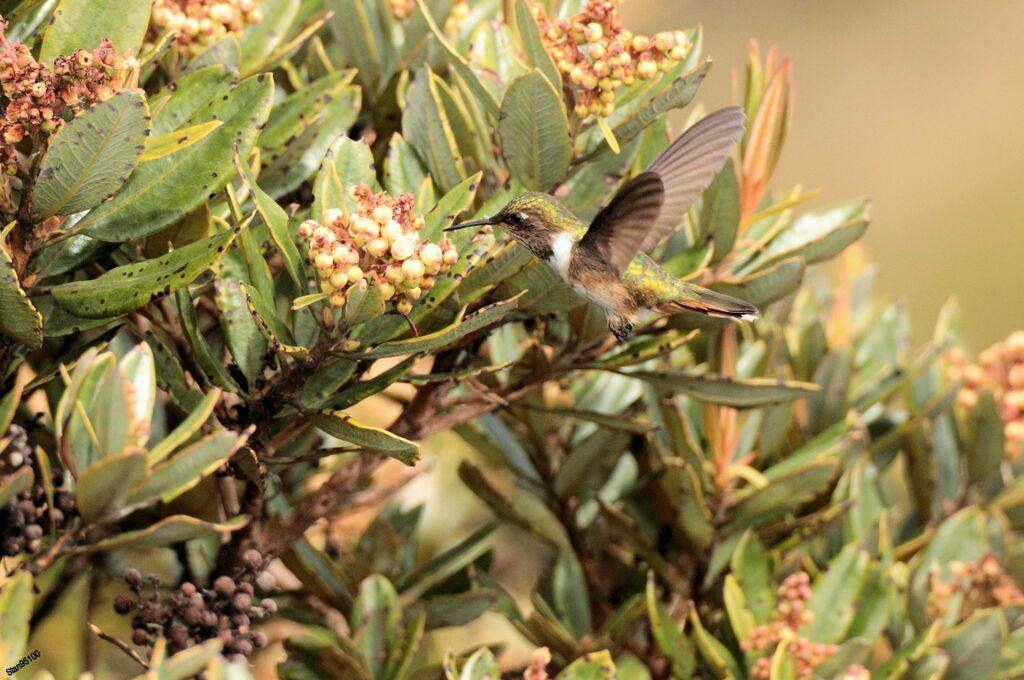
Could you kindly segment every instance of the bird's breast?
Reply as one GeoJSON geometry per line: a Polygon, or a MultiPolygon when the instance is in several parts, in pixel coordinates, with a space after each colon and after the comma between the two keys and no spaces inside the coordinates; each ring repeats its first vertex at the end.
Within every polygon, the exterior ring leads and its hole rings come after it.
{"type": "Polygon", "coordinates": [[[575,244],[575,240],[572,234],[568,231],[557,234],[552,242],[551,249],[551,254],[547,261],[553,269],[565,280],[569,281],[569,268],[572,257],[575,244]]]}

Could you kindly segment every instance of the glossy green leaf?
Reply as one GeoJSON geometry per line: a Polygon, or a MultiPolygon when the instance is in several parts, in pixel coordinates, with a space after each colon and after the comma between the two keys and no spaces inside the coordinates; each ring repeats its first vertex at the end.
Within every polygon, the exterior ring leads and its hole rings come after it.
{"type": "Polygon", "coordinates": [[[242,81],[226,98],[213,101],[194,113],[187,121],[189,125],[220,119],[224,124],[199,142],[175,154],[141,164],[111,200],[94,209],[75,226],[75,231],[103,241],[123,242],[151,234],[174,222],[209,200],[225,186],[234,174],[234,155],[236,146],[241,157],[247,156],[268,116],[272,102],[273,79],[261,74],[242,81]]]}
{"type": "Polygon", "coordinates": [[[359,285],[353,286],[349,289],[344,314],[345,321],[351,326],[367,322],[382,315],[385,310],[385,304],[380,287],[377,283],[368,282],[364,279],[359,285]]]}
{"type": "Polygon", "coordinates": [[[869,554],[857,544],[849,544],[829,564],[827,568],[812,585],[812,596],[806,607],[815,614],[814,619],[801,629],[801,635],[815,641],[832,644],[840,642],[846,638],[846,633],[862,604],[860,597],[869,561],[869,554]]]}
{"type": "Polygon", "coordinates": [[[672,620],[659,599],[653,573],[648,576],[645,592],[645,602],[647,615],[652,634],[661,651],[672,662],[672,677],[678,680],[686,680],[692,677],[697,662],[692,645],[683,633],[680,627],[672,620]]]}
{"type": "Polygon", "coordinates": [[[868,203],[858,203],[839,207],[823,213],[803,215],[794,220],[792,224],[771,241],[758,264],[759,268],[795,256],[801,257],[808,265],[832,258],[862,236],[868,227],[868,203]]]}
{"type": "Polygon", "coordinates": [[[144,479],[147,473],[146,452],[140,449],[132,449],[119,454],[107,456],[92,465],[80,475],[76,490],[76,497],[79,511],[85,521],[94,522],[116,515],[125,505],[132,488],[144,479]]]}
{"type": "Polygon", "coordinates": [[[536,70],[515,80],[509,87],[502,104],[498,130],[503,154],[513,177],[529,190],[546,191],[565,178],[572,156],[572,144],[563,103],[559,94],[540,72],[536,70]]]}
{"type": "Polygon", "coordinates": [[[236,168],[249,191],[258,213],[266,226],[292,280],[301,291],[304,283],[302,257],[292,238],[288,225],[289,221],[288,216],[284,209],[257,184],[250,167],[236,153],[235,160],[236,168]]]}
{"type": "Polygon", "coordinates": [[[152,137],[146,140],[145,148],[139,160],[143,162],[154,160],[173,154],[203,140],[208,135],[220,127],[224,122],[217,120],[212,120],[179,130],[168,132],[158,136],[152,137]]]}
{"type": "Polygon", "coordinates": [[[204,108],[212,106],[215,101],[229,94],[233,79],[233,73],[220,62],[211,63],[199,69],[196,62],[192,62],[189,68],[163,90],[150,98],[153,117],[151,129],[156,138],[169,133],[184,131],[190,127],[190,121],[196,124],[203,124],[197,120],[204,108]]]}
{"type": "Polygon", "coordinates": [[[145,98],[136,92],[122,92],[92,107],[60,129],[51,142],[41,164],[33,195],[32,207],[35,219],[40,221],[55,215],[69,215],[95,207],[112,196],[125,182],[137,166],[149,131],[149,113],[145,98]]]}
{"type": "Polygon", "coordinates": [[[727,526],[732,529],[740,529],[765,524],[777,519],[824,492],[836,474],[839,462],[834,458],[826,458],[806,466],[770,483],[767,487],[755,490],[730,510],[727,526]]]}
{"type": "Polygon", "coordinates": [[[237,235],[237,229],[223,232],[171,252],[166,255],[137,264],[130,264],[115,268],[92,280],[75,281],[54,287],[52,293],[56,301],[68,311],[86,318],[107,318],[130,312],[154,300],[168,295],[188,285],[220,258],[237,235]]]}
{"type": "Polygon", "coordinates": [[[305,414],[311,424],[332,436],[364,448],[391,456],[408,465],[414,465],[419,457],[419,446],[415,443],[392,433],[384,429],[360,423],[341,411],[331,412],[326,412],[305,414]]]}
{"type": "Polygon", "coordinates": [[[713,244],[713,254],[710,260],[710,265],[719,262],[732,252],[739,228],[740,219],[738,182],[732,160],[727,160],[723,168],[715,177],[704,193],[699,222],[702,232],[708,236],[713,244]]]}
{"type": "Polygon", "coordinates": [[[0,243],[0,308],[3,312],[0,316],[0,334],[6,335],[32,348],[40,347],[43,339],[43,319],[36,307],[29,299],[21,286],[16,273],[14,263],[4,246],[0,243]]]}
{"type": "Polygon", "coordinates": [[[92,50],[98,47],[102,38],[108,38],[119,51],[125,54],[139,54],[150,19],[151,0],[62,0],[54,11],[52,20],[44,34],[39,59],[50,64],[58,56],[71,54],[78,49],[92,50]]]}
{"type": "Polygon", "coordinates": [[[358,645],[368,662],[375,677],[384,677],[383,672],[384,662],[391,644],[397,642],[400,632],[402,612],[397,593],[391,583],[384,576],[372,575],[361,583],[358,597],[352,608],[349,625],[354,634],[358,645]]]}

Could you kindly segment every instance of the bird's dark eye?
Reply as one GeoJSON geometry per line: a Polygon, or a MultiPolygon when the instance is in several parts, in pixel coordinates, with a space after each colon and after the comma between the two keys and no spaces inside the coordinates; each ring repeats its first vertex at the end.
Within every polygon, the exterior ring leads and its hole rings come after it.
{"type": "Polygon", "coordinates": [[[523,226],[526,222],[526,216],[521,212],[513,212],[508,217],[508,222],[515,226],[523,226]]]}

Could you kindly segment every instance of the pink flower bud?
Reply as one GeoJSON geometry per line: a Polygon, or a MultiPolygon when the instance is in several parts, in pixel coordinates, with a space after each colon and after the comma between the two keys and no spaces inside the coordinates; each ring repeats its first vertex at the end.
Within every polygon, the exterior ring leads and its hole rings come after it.
{"type": "Polygon", "coordinates": [[[298,231],[299,235],[305,238],[309,238],[313,234],[315,229],[319,226],[318,223],[312,220],[306,220],[299,226],[298,231]]]}

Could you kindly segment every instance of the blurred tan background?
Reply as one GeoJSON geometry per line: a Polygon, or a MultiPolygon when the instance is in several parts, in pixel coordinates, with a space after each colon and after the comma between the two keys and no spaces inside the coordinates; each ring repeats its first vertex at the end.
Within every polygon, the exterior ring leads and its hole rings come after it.
{"type": "Polygon", "coordinates": [[[748,39],[755,36],[764,48],[775,42],[795,60],[796,100],[794,124],[773,185],[782,190],[798,183],[825,191],[812,205],[820,207],[862,195],[873,198],[873,221],[865,242],[878,265],[880,293],[904,300],[911,310],[917,340],[929,337],[940,305],[953,293],[960,299],[972,348],[978,350],[1024,325],[1024,44],[1024,1],[1007,0],[632,0],[622,6],[627,25],[640,33],[704,23],[706,52],[716,60],[699,96],[711,109],[731,102],[730,70],[744,67],[748,39]]]}

